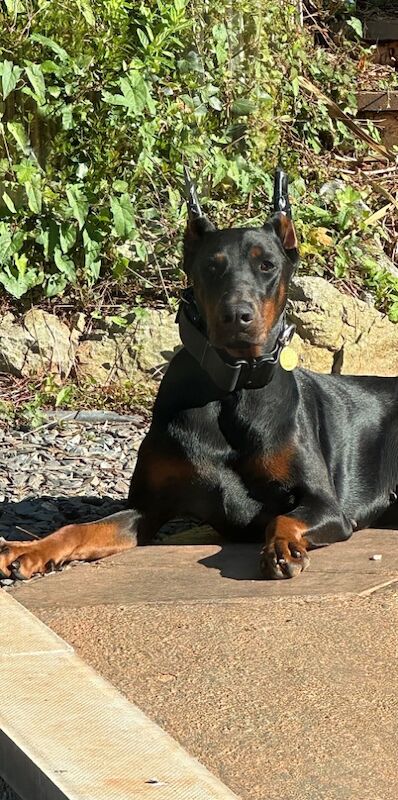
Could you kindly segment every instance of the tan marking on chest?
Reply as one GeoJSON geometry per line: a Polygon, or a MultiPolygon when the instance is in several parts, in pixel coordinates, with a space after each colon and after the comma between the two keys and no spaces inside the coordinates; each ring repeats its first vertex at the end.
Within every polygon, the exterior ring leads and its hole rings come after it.
{"type": "Polygon", "coordinates": [[[182,459],[170,457],[159,456],[154,458],[151,464],[150,473],[148,476],[149,482],[155,490],[161,489],[171,483],[183,483],[191,480],[195,474],[195,469],[191,463],[182,459]]]}
{"type": "Polygon", "coordinates": [[[264,454],[253,457],[245,466],[244,472],[250,479],[259,479],[274,480],[284,483],[289,482],[292,472],[292,465],[294,453],[294,449],[292,444],[288,443],[279,450],[271,454],[264,455],[264,454]]]}

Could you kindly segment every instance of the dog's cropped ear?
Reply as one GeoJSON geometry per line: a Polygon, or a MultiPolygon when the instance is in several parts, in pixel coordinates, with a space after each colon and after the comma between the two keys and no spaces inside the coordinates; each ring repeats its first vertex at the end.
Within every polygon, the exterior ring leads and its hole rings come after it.
{"type": "Polygon", "coordinates": [[[291,219],[283,213],[275,213],[265,225],[271,224],[290,260],[294,263],[296,263],[299,257],[298,250],[298,242],[294,225],[291,219]]]}
{"type": "Polygon", "coordinates": [[[192,256],[194,251],[197,246],[200,245],[200,241],[205,234],[216,230],[215,226],[204,216],[193,218],[189,218],[187,224],[184,236],[184,248],[183,267],[185,272],[189,275],[192,256]]]}

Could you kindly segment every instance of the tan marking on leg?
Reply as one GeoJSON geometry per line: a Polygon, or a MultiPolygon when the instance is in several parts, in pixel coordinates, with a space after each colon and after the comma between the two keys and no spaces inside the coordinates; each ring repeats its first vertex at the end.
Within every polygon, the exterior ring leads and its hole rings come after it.
{"type": "Polygon", "coordinates": [[[29,578],[35,574],[45,574],[48,564],[61,565],[69,561],[78,560],[93,560],[105,557],[135,547],[134,533],[130,533],[124,519],[110,520],[106,519],[98,522],[67,525],[41,540],[32,542],[8,542],[0,549],[0,571],[7,576],[11,574],[13,562],[18,561],[20,566],[15,573],[23,578],[29,578]]]}

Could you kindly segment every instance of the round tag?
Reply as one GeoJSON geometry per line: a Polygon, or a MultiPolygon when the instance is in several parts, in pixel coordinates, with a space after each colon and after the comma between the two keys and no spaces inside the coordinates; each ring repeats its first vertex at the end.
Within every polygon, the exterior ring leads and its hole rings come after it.
{"type": "Polygon", "coordinates": [[[280,363],[283,369],[287,371],[291,371],[297,366],[298,362],[298,358],[297,354],[291,346],[287,345],[282,350],[280,356],[280,363]]]}

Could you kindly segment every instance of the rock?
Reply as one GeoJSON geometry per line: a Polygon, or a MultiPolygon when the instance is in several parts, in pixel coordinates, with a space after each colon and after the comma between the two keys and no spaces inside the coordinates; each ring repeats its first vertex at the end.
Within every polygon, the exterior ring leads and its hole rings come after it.
{"type": "Polygon", "coordinates": [[[333,372],[334,352],[323,347],[318,347],[313,345],[308,341],[295,334],[291,343],[299,358],[299,365],[312,370],[316,372],[329,373],[333,372]]]}
{"type": "Polygon", "coordinates": [[[338,372],[345,374],[354,374],[390,376],[398,375],[398,326],[390,322],[388,318],[362,301],[343,294],[321,277],[301,277],[293,280],[288,305],[288,316],[297,325],[297,334],[292,343],[300,357],[300,364],[315,371],[338,372]]]}
{"type": "Polygon", "coordinates": [[[15,316],[7,312],[0,322],[0,372],[20,376],[26,374],[24,371],[26,364],[27,354],[32,340],[23,327],[15,322],[15,316]]]}
{"type": "Polygon", "coordinates": [[[127,329],[121,330],[113,325],[104,323],[81,340],[76,355],[76,372],[80,378],[92,378],[96,381],[103,382],[113,380],[125,381],[131,378],[138,370],[158,376],[162,374],[175,351],[180,345],[178,327],[175,323],[175,314],[165,310],[148,309],[143,319],[136,323],[132,322],[127,329]]]}
{"type": "Polygon", "coordinates": [[[146,318],[137,328],[136,342],[137,348],[137,359],[138,365],[141,370],[154,372],[163,371],[176,351],[181,348],[181,344],[178,326],[175,321],[176,314],[165,310],[158,311],[150,309],[146,318]]]}
{"type": "MultiPolygon", "coordinates": [[[[89,379],[96,383],[104,383],[108,380],[115,379],[119,377],[119,370],[116,370],[117,360],[117,342],[109,337],[106,332],[101,332],[100,334],[92,333],[87,338],[82,340],[76,354],[75,370],[79,379],[89,379]]],[[[124,380],[130,376],[124,375],[124,380]]]]}
{"type": "Polygon", "coordinates": [[[288,308],[289,316],[296,326],[298,336],[306,343],[333,352],[340,348],[343,340],[342,333],[343,326],[342,309],[342,302],[344,298],[335,287],[322,278],[303,277],[297,278],[292,282],[289,293],[288,308]]]}
{"type": "MultiPolygon", "coordinates": [[[[174,314],[166,310],[149,309],[139,321],[132,316],[127,327],[123,328],[110,320],[99,320],[91,330],[84,332],[85,315],[75,315],[72,330],[55,316],[39,309],[31,309],[20,322],[9,312],[0,321],[0,371],[20,376],[40,375],[52,373],[66,378],[73,368],[79,379],[89,379],[99,383],[130,380],[140,374],[161,377],[171,357],[181,345],[174,314]]],[[[288,303],[288,315],[298,328],[292,343],[298,354],[300,364],[317,372],[339,372],[346,374],[398,375],[398,327],[367,303],[343,294],[321,277],[300,277],[293,280],[288,303]]]]}
{"type": "Polygon", "coordinates": [[[66,324],[53,315],[40,309],[31,309],[25,316],[22,323],[17,322],[15,317],[11,314],[7,313],[0,322],[0,372],[4,372],[19,376],[25,376],[54,373],[62,377],[67,377],[71,371],[80,335],[76,329],[70,331],[66,324]]]}
{"type": "Polygon", "coordinates": [[[32,309],[25,315],[24,322],[25,329],[30,335],[34,343],[30,348],[27,361],[29,368],[29,372],[45,372],[49,371],[66,378],[71,371],[80,337],[79,328],[69,330],[68,326],[54,315],[40,309],[32,309]]]}

